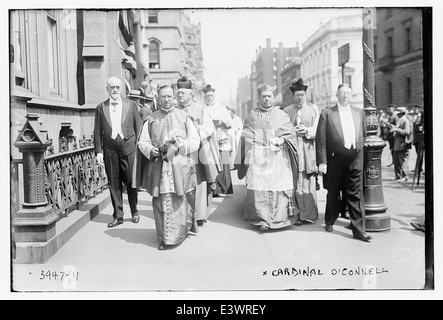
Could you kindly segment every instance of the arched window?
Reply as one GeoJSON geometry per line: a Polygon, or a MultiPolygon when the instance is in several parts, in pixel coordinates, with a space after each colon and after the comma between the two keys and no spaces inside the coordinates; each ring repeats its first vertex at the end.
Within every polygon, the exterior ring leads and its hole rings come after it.
{"type": "Polygon", "coordinates": [[[160,67],[160,43],[156,40],[150,40],[149,43],[149,68],[154,69],[159,69],[160,67]]]}

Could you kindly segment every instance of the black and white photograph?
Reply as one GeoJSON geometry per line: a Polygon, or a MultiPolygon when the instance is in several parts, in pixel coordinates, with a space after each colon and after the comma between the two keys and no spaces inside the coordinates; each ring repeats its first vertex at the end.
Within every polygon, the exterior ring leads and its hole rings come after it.
{"type": "MultiPolygon", "coordinates": [[[[10,179],[9,192],[4,192],[5,213],[10,212],[5,238],[8,293],[18,294],[38,294],[42,297],[75,293],[140,293],[149,298],[162,293],[222,295],[223,299],[272,292],[288,300],[302,292],[334,293],[352,290],[353,294],[405,292],[434,293],[434,190],[438,179],[434,179],[434,139],[439,140],[433,124],[439,89],[434,80],[438,54],[435,28],[436,9],[432,6],[356,3],[324,4],[287,2],[266,4],[219,2],[174,4],[169,1],[128,2],[109,7],[81,3],[52,3],[38,7],[20,3],[6,8],[9,70],[9,92],[1,118],[7,119],[9,163],[2,166],[10,179]]],[[[247,306],[240,312],[265,314],[265,305],[247,306]]],[[[239,313],[225,306],[208,312],[220,314],[239,313]]],[[[193,314],[184,304],[175,314],[193,314]]]]}

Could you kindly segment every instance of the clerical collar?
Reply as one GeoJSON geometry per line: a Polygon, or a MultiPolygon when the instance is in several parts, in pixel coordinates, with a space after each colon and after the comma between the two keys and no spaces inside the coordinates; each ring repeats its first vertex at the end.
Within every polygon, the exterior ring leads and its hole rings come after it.
{"type": "Polygon", "coordinates": [[[274,108],[274,106],[272,106],[269,108],[264,108],[261,106],[258,108],[263,111],[268,112],[274,108]]]}
{"type": "Polygon", "coordinates": [[[186,104],[184,105],[179,105],[183,108],[185,108],[191,105],[192,104],[192,100],[190,101],[186,104]]]}
{"type": "Polygon", "coordinates": [[[169,113],[175,108],[173,105],[172,107],[168,109],[164,109],[163,107],[160,107],[161,110],[167,113],[169,113]]]}

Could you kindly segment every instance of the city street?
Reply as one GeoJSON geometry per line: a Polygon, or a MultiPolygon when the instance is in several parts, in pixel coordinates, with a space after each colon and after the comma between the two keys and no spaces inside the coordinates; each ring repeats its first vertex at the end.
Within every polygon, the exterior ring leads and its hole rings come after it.
{"type": "Polygon", "coordinates": [[[13,265],[13,289],[19,291],[125,291],[204,291],[237,290],[340,289],[423,289],[425,281],[425,234],[410,227],[410,222],[423,222],[425,197],[423,175],[418,186],[413,192],[411,186],[415,161],[415,150],[411,150],[409,181],[405,183],[388,181],[393,175],[393,167],[388,167],[389,148],[385,147],[382,158],[384,198],[391,220],[392,230],[371,233],[374,239],[370,243],[354,240],[347,220],[339,219],[332,233],[324,232],[324,215],[326,192],[322,189],[317,193],[320,216],[316,223],[267,232],[261,232],[243,220],[243,201],[246,191],[244,180],[239,181],[233,170],[234,194],[214,199],[212,213],[208,222],[195,234],[191,234],[180,246],[159,252],[150,196],[144,192],[139,194],[140,224],[130,222],[129,207],[125,202],[126,215],[124,224],[112,229],[106,228],[111,219],[112,205],[108,206],[76,234],[46,264],[28,265],[13,265]]]}

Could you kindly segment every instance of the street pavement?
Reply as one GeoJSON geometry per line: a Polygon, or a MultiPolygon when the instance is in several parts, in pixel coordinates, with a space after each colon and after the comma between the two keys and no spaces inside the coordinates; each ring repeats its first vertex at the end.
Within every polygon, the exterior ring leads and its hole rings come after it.
{"type": "MultiPolygon", "coordinates": [[[[233,170],[234,194],[213,199],[212,213],[208,221],[196,234],[192,234],[179,246],[163,251],[156,250],[158,246],[150,196],[144,192],[139,194],[140,223],[134,224],[130,221],[129,204],[125,203],[126,221],[116,228],[108,229],[106,224],[111,221],[112,207],[108,206],[68,241],[46,264],[13,264],[13,289],[20,292],[169,292],[260,291],[354,289],[423,289],[425,281],[425,237],[423,233],[412,228],[410,222],[423,222],[425,197],[424,176],[420,181],[420,185],[411,191],[413,172],[409,171],[409,182],[403,183],[388,180],[393,176],[393,167],[389,167],[389,148],[385,147],[382,157],[384,198],[391,220],[391,230],[382,232],[372,232],[373,239],[370,244],[353,239],[351,230],[347,228],[349,221],[339,218],[331,234],[324,231],[325,190],[318,191],[319,219],[314,223],[266,232],[261,232],[243,220],[243,203],[246,192],[244,180],[239,181],[233,170]]],[[[410,161],[410,171],[415,167],[415,153],[412,149],[410,161]]]]}

